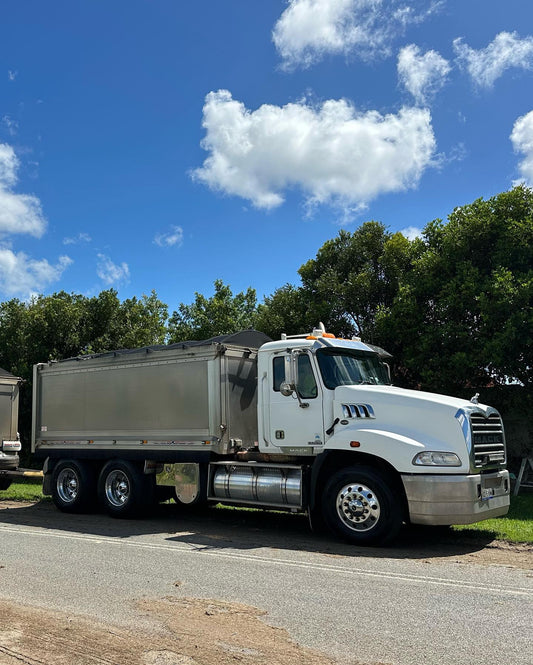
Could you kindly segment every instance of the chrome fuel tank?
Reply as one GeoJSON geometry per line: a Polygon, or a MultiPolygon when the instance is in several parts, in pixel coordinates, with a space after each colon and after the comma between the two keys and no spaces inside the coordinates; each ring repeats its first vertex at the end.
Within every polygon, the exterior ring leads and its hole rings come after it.
{"type": "Polygon", "coordinates": [[[212,490],[210,498],[235,503],[255,504],[272,507],[286,507],[302,508],[302,468],[295,466],[278,466],[265,464],[247,463],[218,463],[210,466],[211,486],[212,490]]]}

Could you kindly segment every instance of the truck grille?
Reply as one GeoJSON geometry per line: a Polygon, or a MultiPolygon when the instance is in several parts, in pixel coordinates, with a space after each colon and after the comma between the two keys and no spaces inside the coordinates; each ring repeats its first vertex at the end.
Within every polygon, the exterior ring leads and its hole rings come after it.
{"type": "Polygon", "coordinates": [[[492,413],[487,418],[481,413],[473,413],[470,418],[472,433],[474,464],[475,468],[481,468],[489,466],[499,465],[504,462],[506,458],[505,449],[505,441],[502,421],[499,413],[492,413]]]}

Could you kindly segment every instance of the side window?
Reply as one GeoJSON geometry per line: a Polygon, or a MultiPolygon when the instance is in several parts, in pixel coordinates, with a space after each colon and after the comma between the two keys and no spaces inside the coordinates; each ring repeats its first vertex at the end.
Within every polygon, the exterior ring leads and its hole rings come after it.
{"type": "Polygon", "coordinates": [[[309,356],[305,354],[303,354],[298,357],[298,391],[302,399],[312,399],[317,397],[318,392],[317,385],[312,368],[309,356]]]}
{"type": "Polygon", "coordinates": [[[281,384],[285,381],[285,362],[284,357],[278,356],[273,359],[273,390],[279,393],[281,384]]]}

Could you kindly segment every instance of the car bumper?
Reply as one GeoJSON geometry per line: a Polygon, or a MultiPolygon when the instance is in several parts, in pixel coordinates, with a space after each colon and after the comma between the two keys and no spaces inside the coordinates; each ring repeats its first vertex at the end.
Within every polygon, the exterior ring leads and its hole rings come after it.
{"type": "Polygon", "coordinates": [[[506,470],[487,474],[465,475],[402,475],[403,482],[408,502],[410,522],[415,524],[436,525],[467,524],[503,515],[508,512],[510,496],[509,474],[506,470]]]}

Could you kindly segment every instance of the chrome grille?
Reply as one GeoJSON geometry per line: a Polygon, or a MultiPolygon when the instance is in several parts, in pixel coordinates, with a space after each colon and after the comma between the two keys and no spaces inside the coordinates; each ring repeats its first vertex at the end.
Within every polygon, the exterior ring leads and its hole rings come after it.
{"type": "Polygon", "coordinates": [[[470,418],[472,433],[472,437],[474,464],[475,468],[481,468],[493,466],[498,466],[505,461],[506,457],[505,448],[505,441],[502,421],[499,413],[491,413],[487,418],[481,413],[473,413],[470,418]]]}

